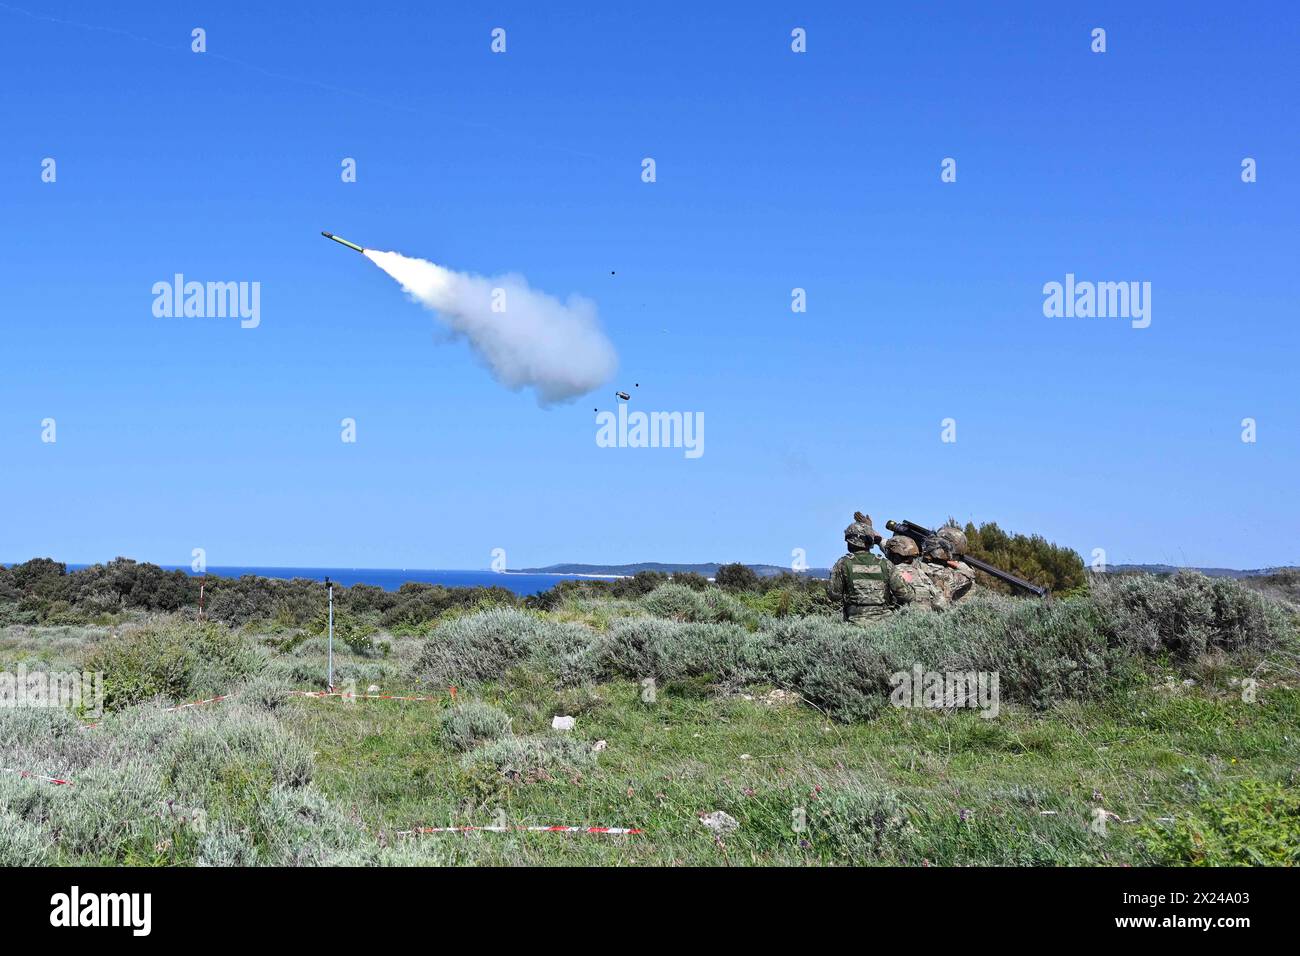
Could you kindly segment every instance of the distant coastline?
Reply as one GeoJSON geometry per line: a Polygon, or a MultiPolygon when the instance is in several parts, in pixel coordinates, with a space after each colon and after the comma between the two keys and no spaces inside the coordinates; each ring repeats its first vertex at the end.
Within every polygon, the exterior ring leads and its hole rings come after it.
{"type": "MultiPolygon", "coordinates": [[[[305,579],[323,584],[327,580],[344,587],[369,586],[397,592],[406,584],[437,586],[449,588],[503,588],[523,597],[546,591],[565,581],[583,580],[612,582],[646,572],[665,574],[696,574],[713,581],[722,563],[675,564],[660,562],[647,563],[608,565],[566,563],[537,568],[495,570],[323,568],[256,566],[210,566],[206,573],[212,577],[233,579],[251,575],[276,580],[305,579]]],[[[1286,567],[1241,570],[1222,568],[1180,568],[1162,564],[1123,564],[1108,566],[1107,571],[1112,574],[1139,573],[1165,575],[1181,570],[1194,570],[1215,578],[1255,578],[1287,571],[1286,567]]],[[[768,564],[748,564],[761,578],[792,573],[790,569],[768,564]]],[[[180,572],[192,577],[203,576],[188,566],[154,565],[167,572],[180,572]]],[[[830,572],[824,568],[811,568],[797,573],[810,578],[826,579],[830,572]]],[[[78,563],[65,563],[70,573],[98,566],[78,563]]],[[[0,562],[6,567],[22,562],[0,562]]]]}
{"type": "Polygon", "coordinates": [[[562,577],[570,577],[608,580],[630,577],[633,575],[625,574],[582,572],[560,572],[524,570],[514,570],[506,569],[495,573],[510,575],[543,575],[562,577]]]}
{"type": "MultiPolygon", "coordinates": [[[[248,575],[276,580],[306,579],[323,584],[327,580],[344,587],[361,585],[377,587],[387,591],[397,591],[405,584],[425,584],[450,588],[501,587],[521,596],[533,595],[550,589],[562,581],[576,577],[613,580],[617,575],[588,574],[532,573],[524,571],[508,571],[449,569],[331,568],[256,566],[211,566],[206,569],[207,576],[223,578],[240,578],[248,575]]],[[[180,571],[191,577],[203,577],[189,566],[159,565],[164,571],[180,571]]],[[[68,563],[69,572],[83,570],[95,565],[68,563]]]]}

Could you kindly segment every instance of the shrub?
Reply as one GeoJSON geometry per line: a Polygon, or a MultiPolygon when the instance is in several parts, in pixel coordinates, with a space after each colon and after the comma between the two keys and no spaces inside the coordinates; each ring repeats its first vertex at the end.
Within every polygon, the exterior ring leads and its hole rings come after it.
{"type": "Polygon", "coordinates": [[[875,716],[887,702],[891,688],[889,678],[893,673],[908,669],[915,658],[910,655],[892,655],[887,642],[880,639],[883,635],[868,635],[854,627],[841,624],[822,628],[782,660],[794,675],[799,692],[807,699],[836,718],[845,721],[864,720],[875,716]]]}
{"type": "Polygon", "coordinates": [[[702,620],[717,623],[740,623],[756,626],[760,616],[742,601],[728,593],[716,588],[709,588],[701,593],[703,612],[702,620]]]}
{"type": "Polygon", "coordinates": [[[909,825],[908,812],[893,792],[854,786],[835,791],[808,810],[808,837],[813,844],[835,859],[856,865],[872,862],[899,862],[909,856],[910,837],[916,831],[909,825]]]}
{"type": "Polygon", "coordinates": [[[173,700],[192,699],[227,692],[237,683],[260,668],[262,661],[247,639],[214,622],[197,623],[173,620],[162,623],[151,624],[99,642],[84,656],[84,670],[104,673],[105,706],[114,710],[158,695],[173,700]]]}
{"type": "Polygon", "coordinates": [[[395,594],[393,603],[382,612],[380,623],[384,628],[416,629],[440,618],[450,611],[460,611],[474,608],[513,607],[519,603],[519,598],[507,589],[501,587],[477,588],[452,588],[416,582],[409,582],[402,585],[395,594]]]}
{"type": "MultiPolygon", "coordinates": [[[[1043,708],[1064,700],[1096,696],[1123,682],[1136,670],[1136,655],[1176,651],[1180,656],[1206,646],[1235,650],[1272,647],[1282,640],[1289,620],[1286,611],[1233,582],[1199,577],[1193,582],[1138,578],[1096,588],[1093,594],[1046,601],[1014,599],[984,591],[943,614],[913,607],[862,629],[822,616],[750,619],[752,634],[733,624],[639,617],[616,621],[602,639],[599,672],[633,678],[733,680],[770,683],[793,690],[838,719],[861,720],[878,713],[893,689],[892,675],[919,664],[931,672],[997,672],[1001,699],[1043,708]]],[[[669,584],[643,599],[645,609],[671,610],[676,618],[695,614],[723,617],[734,599],[714,589],[699,595],[669,584]],[[723,602],[711,606],[709,596],[718,595],[723,602]]]]}
{"type": "Polygon", "coordinates": [[[1212,579],[1197,572],[1180,572],[1170,577],[1131,575],[1115,579],[1099,578],[1091,587],[1091,596],[1111,640],[1133,653],[1157,654],[1166,652],[1182,663],[1193,660],[1213,649],[1267,651],[1278,646],[1295,622],[1285,607],[1229,578],[1212,579]]]}
{"type": "Polygon", "coordinates": [[[726,590],[736,592],[760,590],[760,578],[754,570],[746,565],[739,563],[722,564],[718,569],[714,579],[717,586],[726,590]]]}
{"type": "Polygon", "coordinates": [[[596,633],[578,624],[553,622],[532,613],[511,608],[496,608],[442,622],[425,643],[412,668],[415,677],[436,685],[463,685],[498,679],[514,666],[527,662],[552,674],[563,682],[579,680],[593,673],[596,633]]]}
{"type": "Polygon", "coordinates": [[[656,617],[682,621],[700,621],[705,615],[703,600],[700,593],[684,585],[666,582],[640,599],[640,604],[645,610],[656,617]]]}
{"type": "Polygon", "coordinates": [[[746,637],[740,653],[740,667],[748,679],[770,683],[789,690],[800,686],[816,647],[826,647],[836,640],[861,639],[861,632],[840,621],[826,618],[769,619],[759,631],[746,637]]]}
{"type": "Polygon", "coordinates": [[[56,835],[60,853],[86,863],[123,863],[151,860],[156,842],[171,835],[161,816],[164,803],[157,772],[133,758],[112,768],[99,763],[77,771],[74,786],[56,788],[59,794],[43,793],[41,799],[48,802],[40,809],[28,808],[27,819],[51,835],[56,835]]]}
{"type": "Polygon", "coordinates": [[[838,614],[839,606],[829,600],[825,587],[818,588],[799,586],[782,586],[767,588],[761,596],[753,600],[750,606],[762,613],[774,617],[793,617],[838,614]]]}
{"type": "Polygon", "coordinates": [[[604,638],[600,652],[601,671],[635,679],[653,677],[660,681],[699,676],[727,679],[741,676],[741,653],[747,639],[747,631],[733,624],[683,623],[638,616],[617,622],[604,638]]]}
{"type": "Polygon", "coordinates": [[[709,580],[703,575],[696,572],[673,572],[670,577],[672,583],[686,586],[697,591],[702,591],[710,586],[709,580]]]}
{"type": "Polygon", "coordinates": [[[510,718],[505,712],[494,706],[478,701],[470,701],[442,711],[439,717],[439,723],[442,739],[450,748],[459,751],[468,751],[481,744],[501,737],[509,732],[510,718]]]}
{"type": "MultiPolygon", "coordinates": [[[[371,620],[361,618],[354,614],[343,612],[336,608],[333,623],[333,630],[335,639],[342,642],[354,653],[360,655],[370,655],[376,652],[372,636],[377,632],[377,628],[371,620]]],[[[308,627],[308,633],[328,640],[329,628],[328,608],[321,610],[308,627]]]]}
{"type": "Polygon", "coordinates": [[[36,827],[4,809],[0,809],[0,867],[36,866],[53,864],[53,843],[36,827]]]}
{"type": "Polygon", "coordinates": [[[1117,660],[1108,650],[1106,637],[1099,625],[1097,612],[1085,598],[1069,598],[1055,601],[996,599],[991,596],[986,600],[960,604],[951,615],[945,615],[945,659],[940,669],[998,672],[1001,695],[1042,709],[1064,699],[1077,699],[1101,693],[1117,660]]]}
{"type": "Polygon", "coordinates": [[[195,866],[204,867],[244,867],[256,865],[259,861],[259,851],[247,831],[229,826],[223,821],[209,829],[200,842],[195,866]]]}
{"type": "Polygon", "coordinates": [[[513,609],[498,608],[450,620],[438,626],[429,637],[415,665],[415,673],[422,679],[437,685],[464,684],[495,679],[525,658],[547,625],[544,620],[533,614],[513,609]]]}
{"type": "Polygon", "coordinates": [[[312,756],[308,747],[277,721],[236,701],[217,707],[169,713],[150,707],[130,708],[108,717],[90,733],[63,711],[0,710],[0,748],[18,767],[72,779],[74,786],[60,787],[0,773],[0,862],[21,862],[45,846],[42,862],[81,865],[172,865],[183,864],[226,865],[327,863],[357,859],[360,830],[311,786],[312,756]]]}
{"type": "Polygon", "coordinates": [[[266,669],[250,678],[238,692],[239,700],[254,709],[265,711],[274,711],[286,702],[293,687],[282,671],[274,671],[266,669]]]}
{"type": "Polygon", "coordinates": [[[277,786],[271,788],[266,799],[260,802],[253,829],[260,837],[271,865],[285,866],[355,865],[367,861],[362,850],[364,830],[312,786],[277,786]]]}
{"type": "Polygon", "coordinates": [[[1300,792],[1255,780],[1245,780],[1232,785],[1223,795],[1203,802],[1198,809],[1180,816],[1167,828],[1149,824],[1141,830],[1148,848],[1158,863],[1165,865],[1217,866],[1300,865],[1300,792]]]}
{"type": "Polygon", "coordinates": [[[665,583],[642,598],[639,604],[647,611],[656,617],[685,622],[729,622],[755,624],[759,616],[755,611],[732,595],[712,586],[699,592],[681,584],[665,583]]]}
{"type": "Polygon", "coordinates": [[[553,676],[562,685],[576,684],[593,679],[598,676],[599,634],[590,628],[574,622],[548,622],[548,626],[532,649],[529,662],[531,666],[553,676]]]}
{"type": "Polygon", "coordinates": [[[479,746],[462,757],[462,768],[476,775],[487,773],[503,777],[515,782],[531,782],[550,779],[557,775],[570,775],[596,765],[596,756],[587,742],[568,735],[505,736],[479,746]]]}
{"type": "Polygon", "coordinates": [[[1279,570],[1273,574],[1252,576],[1240,579],[1242,585],[1258,591],[1278,601],[1287,601],[1294,605],[1300,605],[1300,568],[1291,567],[1279,570]]]}
{"type": "Polygon", "coordinates": [[[311,750],[272,718],[231,705],[217,719],[189,720],[179,724],[163,743],[157,760],[165,787],[183,801],[221,800],[241,804],[257,804],[274,785],[302,786],[310,781],[313,771],[311,750]]]}
{"type": "Polygon", "coordinates": [[[617,578],[608,585],[611,596],[618,598],[637,598],[649,593],[669,580],[669,575],[663,572],[650,570],[638,571],[630,577],[617,578]]]}

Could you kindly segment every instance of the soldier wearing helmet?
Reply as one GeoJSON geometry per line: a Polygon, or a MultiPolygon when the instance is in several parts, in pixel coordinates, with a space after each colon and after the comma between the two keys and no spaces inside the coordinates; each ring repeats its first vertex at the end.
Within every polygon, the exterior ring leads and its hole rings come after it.
{"type": "Polygon", "coordinates": [[[943,606],[949,606],[964,597],[973,587],[975,576],[973,569],[959,558],[965,553],[967,542],[966,537],[959,527],[948,525],[940,529],[925,541],[922,547],[922,554],[928,570],[940,592],[943,606]]]}
{"type": "Polygon", "coordinates": [[[955,525],[945,525],[936,532],[936,536],[945,540],[950,546],[950,550],[955,557],[965,554],[968,547],[968,543],[965,533],[955,525]]]}
{"type": "Polygon", "coordinates": [[[888,558],[896,564],[907,563],[920,556],[920,549],[913,539],[906,535],[896,534],[884,543],[882,549],[888,558]]]}
{"type": "Polygon", "coordinates": [[[921,560],[921,550],[915,541],[907,535],[896,534],[883,545],[884,552],[893,565],[892,588],[900,605],[911,604],[938,610],[945,606],[942,592],[931,572],[931,566],[921,560]]]}
{"type": "Polygon", "coordinates": [[[849,553],[839,559],[831,571],[829,589],[831,597],[841,602],[845,621],[861,626],[886,617],[895,610],[900,602],[897,591],[901,589],[901,578],[897,578],[890,563],[872,553],[871,549],[883,539],[872,526],[870,517],[855,511],[854,522],[845,529],[844,536],[849,553]]]}

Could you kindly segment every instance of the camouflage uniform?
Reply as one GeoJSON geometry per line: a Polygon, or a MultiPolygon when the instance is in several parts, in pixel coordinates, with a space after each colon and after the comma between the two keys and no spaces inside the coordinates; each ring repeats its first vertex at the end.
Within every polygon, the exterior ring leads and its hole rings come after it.
{"type": "Polygon", "coordinates": [[[926,566],[920,559],[920,551],[916,543],[909,536],[896,534],[883,545],[886,556],[892,563],[891,590],[898,605],[915,605],[940,609],[941,595],[926,566]]]}
{"type": "Polygon", "coordinates": [[[870,549],[880,538],[865,515],[845,530],[845,539],[851,551],[838,560],[831,571],[829,589],[832,598],[841,602],[845,621],[861,627],[888,616],[896,609],[898,601],[894,591],[896,575],[893,566],[886,560],[871,553],[870,549]]]}
{"type": "Polygon", "coordinates": [[[937,610],[943,610],[948,603],[934,573],[935,567],[926,563],[918,557],[908,562],[894,566],[894,574],[897,581],[894,585],[895,596],[900,604],[912,604],[937,610]]]}
{"type": "Polygon", "coordinates": [[[928,572],[934,579],[936,585],[941,592],[944,606],[949,606],[964,597],[973,587],[975,576],[973,569],[963,561],[951,560],[945,564],[931,563],[927,565],[928,572]]]}
{"type": "Polygon", "coordinates": [[[975,575],[973,569],[960,559],[960,554],[965,552],[966,536],[956,527],[946,526],[926,540],[922,549],[927,569],[940,593],[943,607],[950,606],[969,592],[974,584],[975,575]]]}
{"type": "Polygon", "coordinates": [[[901,581],[895,582],[896,572],[889,562],[869,552],[863,551],[845,555],[838,560],[831,572],[830,595],[841,602],[845,621],[862,626],[889,616],[899,604],[895,589],[901,581]]]}

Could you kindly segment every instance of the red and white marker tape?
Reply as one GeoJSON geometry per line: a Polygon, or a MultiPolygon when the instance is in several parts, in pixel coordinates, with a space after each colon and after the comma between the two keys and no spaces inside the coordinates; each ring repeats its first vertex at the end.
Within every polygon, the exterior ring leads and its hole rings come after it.
{"type": "Polygon", "coordinates": [[[289,695],[315,698],[336,697],[352,699],[371,699],[417,701],[441,701],[442,697],[418,696],[403,696],[372,694],[352,694],[344,692],[338,692],[322,691],[318,692],[308,691],[290,691],[289,695]]]}
{"type": "Polygon", "coordinates": [[[23,778],[34,779],[58,785],[72,785],[72,781],[68,780],[40,775],[21,770],[6,768],[0,768],[0,772],[6,772],[16,774],[23,778]]]}
{"type": "MultiPolygon", "coordinates": [[[[187,709],[204,705],[223,701],[231,699],[234,695],[221,695],[221,696],[166,708],[162,712],[176,712],[187,709]]],[[[84,729],[93,729],[100,725],[99,721],[82,723],[84,729]]]]}
{"type": "Polygon", "coordinates": [[[212,698],[193,702],[166,708],[164,708],[164,712],[174,712],[186,709],[223,701],[230,699],[234,695],[223,695],[212,698]]]}
{"type": "Polygon", "coordinates": [[[642,834],[643,830],[635,828],[556,826],[462,826],[460,827],[422,827],[404,831],[397,831],[398,835],[411,835],[433,833],[474,832],[560,832],[617,835],[627,835],[642,834]]]}

